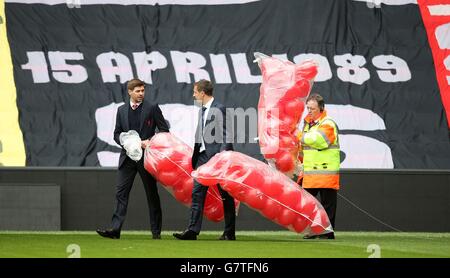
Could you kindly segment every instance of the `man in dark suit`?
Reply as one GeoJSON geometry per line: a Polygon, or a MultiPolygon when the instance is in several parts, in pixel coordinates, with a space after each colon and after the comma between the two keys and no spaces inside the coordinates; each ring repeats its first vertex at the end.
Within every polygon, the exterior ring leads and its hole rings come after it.
{"type": "MultiPolygon", "coordinates": [[[[206,163],[216,154],[225,150],[233,150],[232,141],[233,137],[226,119],[226,108],[213,98],[213,86],[211,82],[206,80],[200,80],[194,84],[193,95],[196,102],[202,105],[202,108],[199,112],[199,121],[197,126],[194,150],[192,158],[192,164],[194,169],[206,163]]],[[[182,240],[196,240],[201,229],[204,205],[208,188],[195,181],[192,193],[192,205],[190,211],[190,221],[187,230],[181,233],[174,233],[173,236],[182,240]]],[[[234,199],[225,191],[219,186],[219,190],[223,200],[225,224],[225,228],[220,240],[235,240],[235,212],[234,199]]]]}
{"type": "MultiPolygon", "coordinates": [[[[155,179],[144,168],[143,162],[144,156],[137,162],[128,157],[123,147],[119,159],[117,184],[116,193],[116,205],[112,220],[112,224],[110,229],[102,230],[98,229],[97,233],[104,237],[116,239],[120,238],[121,229],[124,222],[127,210],[129,196],[137,171],[141,177],[144,187],[148,204],[152,236],[153,239],[160,239],[162,220],[162,214],[159,196],[155,179]]],[[[144,100],[145,92],[145,83],[138,79],[133,79],[127,82],[128,93],[131,99],[118,108],[114,133],[114,140],[121,146],[119,137],[122,132],[126,132],[130,130],[134,130],[138,132],[141,139],[141,146],[144,150],[150,139],[155,133],[156,127],[161,132],[170,132],[167,124],[158,105],[144,100]]]]}

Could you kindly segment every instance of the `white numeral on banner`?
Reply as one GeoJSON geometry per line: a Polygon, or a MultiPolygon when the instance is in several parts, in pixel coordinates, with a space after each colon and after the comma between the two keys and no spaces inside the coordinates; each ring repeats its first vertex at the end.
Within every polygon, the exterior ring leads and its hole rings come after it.
{"type": "Polygon", "coordinates": [[[366,81],[370,78],[370,74],[367,69],[362,67],[366,63],[366,59],[360,55],[345,54],[343,55],[337,55],[333,58],[336,65],[341,66],[337,70],[337,74],[340,79],[344,81],[354,83],[360,85],[366,81]]]}
{"type": "Polygon", "coordinates": [[[35,51],[29,51],[31,52],[27,52],[28,62],[29,63],[21,65],[22,70],[31,70],[32,76],[34,83],[46,83],[50,82],[48,68],[44,53],[43,52],[35,51]]]}
{"type": "Polygon", "coordinates": [[[377,73],[380,79],[385,82],[398,82],[407,81],[411,79],[411,73],[407,64],[404,60],[398,57],[391,55],[380,55],[373,58],[372,61],[373,65],[384,70],[377,70],[377,73]]]}
{"type": "Polygon", "coordinates": [[[83,60],[83,54],[78,52],[67,52],[53,51],[49,51],[48,56],[53,74],[54,79],[62,83],[81,83],[87,80],[88,76],[86,69],[80,65],[67,64],[67,60],[83,60]]]}
{"type": "MultiPolygon", "coordinates": [[[[78,52],[71,52],[49,51],[48,54],[48,59],[50,63],[53,78],[57,81],[63,83],[81,83],[87,80],[88,76],[86,69],[83,66],[79,65],[68,64],[67,61],[72,60],[83,60],[83,54],[78,52]]],[[[48,66],[44,52],[36,51],[27,52],[28,63],[21,65],[21,68],[25,70],[31,70],[32,76],[34,83],[46,83],[50,82],[50,79],[48,66]]]]}

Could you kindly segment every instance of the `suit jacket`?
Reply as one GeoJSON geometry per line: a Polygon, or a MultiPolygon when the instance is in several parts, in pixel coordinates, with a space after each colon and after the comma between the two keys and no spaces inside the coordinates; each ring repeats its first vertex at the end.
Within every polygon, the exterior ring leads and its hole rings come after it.
{"type": "MultiPolygon", "coordinates": [[[[141,104],[142,105],[142,109],[140,117],[140,129],[136,131],[139,133],[141,140],[146,140],[151,138],[155,133],[156,127],[161,132],[169,132],[169,128],[163,116],[158,104],[153,104],[149,102],[144,100],[141,104]]],[[[114,139],[116,143],[120,145],[119,137],[122,132],[126,132],[130,130],[129,125],[128,112],[129,108],[130,110],[129,99],[125,103],[125,105],[120,106],[117,111],[116,122],[114,133],[114,139]]],[[[123,147],[119,159],[119,169],[124,162],[126,158],[126,152],[123,147]]]]}
{"type": "Polygon", "coordinates": [[[206,119],[206,123],[202,133],[201,120],[202,109],[199,110],[199,120],[196,131],[194,150],[192,158],[192,164],[195,168],[200,153],[201,141],[201,136],[203,136],[205,143],[205,151],[208,159],[212,158],[216,154],[225,150],[233,150],[233,134],[230,116],[226,114],[226,108],[214,98],[207,115],[205,115],[206,119]]]}

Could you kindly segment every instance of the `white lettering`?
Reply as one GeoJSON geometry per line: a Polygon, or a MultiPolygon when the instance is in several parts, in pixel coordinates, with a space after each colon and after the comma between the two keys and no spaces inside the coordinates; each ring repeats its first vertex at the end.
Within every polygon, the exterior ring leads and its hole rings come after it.
{"type": "Polygon", "coordinates": [[[144,81],[145,83],[152,84],[152,73],[159,69],[163,69],[167,67],[167,60],[159,51],[154,51],[150,53],[142,52],[137,52],[133,53],[133,56],[138,78],[144,81]]]}
{"type": "Polygon", "coordinates": [[[210,80],[209,74],[206,70],[202,69],[206,64],[206,60],[203,56],[199,54],[194,52],[190,52],[170,51],[173,64],[175,71],[176,78],[178,83],[191,83],[190,73],[194,75],[194,80],[197,81],[201,79],[205,79],[210,80]]]}
{"type": "MultiPolygon", "coordinates": [[[[450,55],[446,57],[444,61],[444,64],[447,70],[450,71],[450,55]]],[[[450,76],[447,75],[446,77],[447,81],[447,82],[450,86],[450,76]]]]}
{"type": "Polygon", "coordinates": [[[123,54],[115,52],[109,52],[98,55],[96,61],[100,69],[102,78],[104,83],[113,82],[117,82],[116,76],[119,76],[119,82],[124,83],[129,80],[133,78],[133,73],[130,62],[127,56],[123,54]]]}
{"type": "MultiPolygon", "coordinates": [[[[216,84],[231,84],[235,81],[239,84],[257,84],[262,82],[262,76],[252,74],[247,58],[245,53],[225,54],[209,54],[207,58],[198,53],[190,52],[170,51],[173,66],[177,83],[190,83],[203,79],[210,80],[210,74],[204,67],[210,66],[216,84]],[[232,80],[231,71],[235,73],[236,81],[232,80]],[[231,59],[232,67],[227,62],[231,59]]],[[[20,65],[23,70],[30,70],[34,83],[49,83],[50,79],[47,61],[49,61],[52,75],[57,82],[64,83],[82,83],[88,79],[88,74],[85,67],[67,62],[75,60],[84,60],[84,53],[52,51],[48,52],[48,60],[45,52],[39,51],[27,51],[28,63],[20,65]]],[[[124,54],[116,52],[106,52],[98,55],[96,61],[102,76],[103,82],[108,83],[118,82],[123,83],[133,78],[133,68],[128,57],[124,54]]],[[[404,59],[391,55],[378,55],[371,59],[372,64],[377,68],[376,72],[381,81],[390,83],[409,81],[412,77],[408,64],[404,59]]],[[[366,63],[366,59],[360,55],[347,54],[334,56],[334,61],[337,66],[337,77],[344,82],[349,82],[361,85],[371,77],[367,68],[363,67],[366,63]]],[[[133,52],[133,65],[138,78],[149,84],[153,84],[154,74],[157,70],[168,68],[168,59],[158,51],[148,52],[133,52]]],[[[326,57],[319,54],[309,53],[295,55],[293,59],[294,63],[299,64],[307,60],[313,60],[318,63],[318,73],[314,81],[319,82],[330,80],[332,76],[330,64],[326,57]]],[[[276,58],[287,60],[287,54],[272,54],[276,58]]],[[[444,62],[446,68],[450,70],[450,61],[448,57],[444,62]]],[[[450,75],[447,78],[450,85],[450,75]]]]}
{"type": "Polygon", "coordinates": [[[216,84],[230,84],[233,82],[232,81],[229,68],[226,58],[227,57],[223,54],[210,54],[211,65],[214,73],[214,77],[216,82],[216,84]]]}
{"type": "Polygon", "coordinates": [[[435,36],[439,46],[439,48],[444,49],[450,49],[450,23],[449,23],[438,26],[435,30],[435,36]]]}
{"type": "Polygon", "coordinates": [[[230,54],[232,59],[233,66],[234,66],[237,83],[244,84],[254,84],[261,83],[262,81],[262,76],[260,75],[252,75],[249,67],[247,58],[245,53],[238,53],[234,54],[230,54]]]}

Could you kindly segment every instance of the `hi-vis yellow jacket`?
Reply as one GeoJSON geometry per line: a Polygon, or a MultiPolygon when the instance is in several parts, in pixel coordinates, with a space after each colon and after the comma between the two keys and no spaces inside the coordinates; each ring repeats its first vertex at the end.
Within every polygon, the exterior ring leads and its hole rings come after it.
{"type": "Polygon", "coordinates": [[[338,190],[339,186],[340,152],[338,136],[338,129],[336,124],[331,118],[327,117],[326,111],[323,111],[318,120],[310,127],[311,120],[308,115],[305,119],[303,131],[301,138],[301,142],[303,150],[303,159],[304,175],[302,184],[303,188],[330,188],[338,190]]]}

